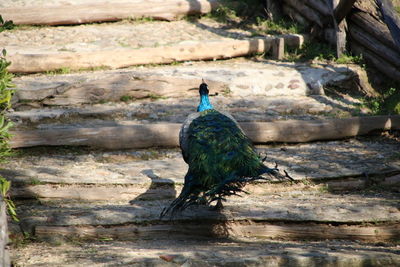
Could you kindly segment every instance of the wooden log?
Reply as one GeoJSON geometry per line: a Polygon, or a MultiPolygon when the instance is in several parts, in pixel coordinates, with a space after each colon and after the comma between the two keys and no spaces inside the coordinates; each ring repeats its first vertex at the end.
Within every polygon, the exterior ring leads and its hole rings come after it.
{"type": "Polygon", "coordinates": [[[337,23],[340,24],[344,18],[345,18],[352,8],[356,0],[341,0],[338,4],[334,10],[334,15],[337,23]]]}
{"type": "Polygon", "coordinates": [[[390,0],[377,0],[377,3],[379,7],[385,23],[388,27],[393,38],[397,45],[398,49],[400,49],[400,17],[390,0]]]}
{"type": "MultiPolygon", "coordinates": [[[[342,20],[338,21],[336,17],[336,14],[332,14],[333,18],[332,19],[335,31],[335,37],[336,57],[338,58],[342,56],[346,51],[346,24],[342,20]]],[[[333,10],[335,10],[335,12],[338,8],[342,8],[338,5],[348,0],[333,0],[333,10]]]]}
{"type": "Polygon", "coordinates": [[[10,141],[12,147],[24,147],[48,145],[58,146],[60,145],[85,146],[102,147],[111,149],[116,148],[127,148],[165,147],[178,146],[178,137],[180,128],[180,124],[173,124],[161,123],[159,124],[138,125],[94,128],[78,128],[72,127],[64,129],[33,130],[29,131],[14,131],[14,136],[10,141]]]}
{"type": "Polygon", "coordinates": [[[325,184],[330,192],[333,191],[347,191],[363,189],[372,185],[389,186],[394,187],[392,186],[396,186],[400,184],[400,175],[395,175],[393,176],[386,177],[383,179],[376,179],[378,180],[372,179],[366,179],[365,177],[357,179],[348,178],[344,180],[336,180],[327,181],[325,184]]]}
{"type": "Polygon", "coordinates": [[[283,8],[282,8],[284,13],[288,15],[291,19],[305,26],[305,27],[309,27],[310,23],[311,22],[298,13],[297,10],[293,9],[291,6],[284,4],[283,3],[283,8]]]}
{"type": "Polygon", "coordinates": [[[386,61],[381,59],[380,56],[370,51],[365,47],[355,41],[352,41],[350,46],[351,46],[352,51],[356,53],[357,54],[361,55],[368,61],[377,69],[382,73],[391,78],[395,80],[400,81],[400,70],[386,61]]]}
{"type": "Polygon", "coordinates": [[[323,27],[323,21],[319,13],[315,11],[309,7],[305,5],[304,5],[303,1],[295,0],[286,0],[285,2],[294,9],[298,11],[301,15],[302,16],[306,18],[310,21],[317,24],[318,26],[323,27]]]}
{"type": "MultiPolygon", "coordinates": [[[[180,128],[180,124],[168,123],[161,123],[157,124],[149,124],[94,128],[74,127],[51,129],[28,130],[12,131],[13,136],[10,142],[11,147],[15,148],[19,147],[68,145],[73,146],[87,146],[100,147],[112,149],[133,148],[141,148],[163,146],[169,147],[178,146],[178,133],[180,128]]],[[[307,121],[294,120],[270,122],[249,122],[239,123],[245,132],[254,143],[281,142],[307,142],[317,140],[333,140],[360,135],[364,135],[374,131],[379,131],[400,129],[400,116],[372,116],[370,117],[356,117],[344,119],[338,119],[307,121]]]]}
{"type": "Polygon", "coordinates": [[[369,50],[378,55],[383,60],[387,62],[395,67],[400,68],[400,53],[388,47],[381,43],[379,39],[375,38],[369,34],[360,27],[356,25],[350,25],[349,28],[349,32],[352,39],[359,43],[368,50],[369,50]]]}
{"type": "Polygon", "coordinates": [[[331,9],[329,6],[329,2],[326,0],[305,0],[304,3],[308,6],[312,8],[318,12],[323,16],[331,16],[332,14],[331,9]]]}
{"type": "Polygon", "coordinates": [[[147,238],[151,237],[164,239],[172,236],[211,237],[252,238],[277,238],[286,240],[321,239],[348,239],[373,242],[395,240],[400,236],[400,225],[368,226],[332,226],[324,224],[316,224],[312,223],[304,224],[280,224],[245,222],[214,222],[207,222],[192,224],[188,223],[162,224],[148,225],[150,226],[132,225],[107,227],[95,226],[43,226],[39,225],[35,227],[35,235],[40,238],[50,237],[56,235],[61,236],[78,237],[90,239],[104,237],[130,240],[128,239],[147,238]]]}
{"type": "Polygon", "coordinates": [[[218,6],[218,1],[214,0],[170,0],[166,1],[148,0],[137,0],[139,1],[109,2],[99,2],[93,1],[93,3],[72,5],[48,6],[30,6],[14,8],[0,8],[0,13],[5,20],[11,20],[18,25],[22,24],[39,25],[60,25],[79,24],[106,21],[115,21],[123,19],[131,18],[135,19],[145,17],[164,20],[173,20],[185,15],[198,14],[202,14],[207,13],[218,6]]]}
{"type": "Polygon", "coordinates": [[[349,16],[349,20],[377,39],[382,43],[392,49],[397,50],[397,46],[392,37],[387,26],[370,14],[359,11],[355,11],[349,16]]]}
{"type": "Polygon", "coordinates": [[[195,42],[188,44],[180,44],[172,46],[145,48],[130,50],[101,51],[91,52],[67,52],[57,53],[27,54],[19,53],[7,55],[7,60],[12,62],[9,68],[9,72],[20,73],[28,73],[41,72],[60,69],[61,68],[80,69],[100,67],[115,68],[121,68],[134,65],[149,64],[164,64],[181,61],[194,60],[207,60],[222,59],[243,56],[251,54],[267,52],[269,50],[274,39],[273,37],[265,37],[246,40],[229,40],[207,41],[195,42]]]}

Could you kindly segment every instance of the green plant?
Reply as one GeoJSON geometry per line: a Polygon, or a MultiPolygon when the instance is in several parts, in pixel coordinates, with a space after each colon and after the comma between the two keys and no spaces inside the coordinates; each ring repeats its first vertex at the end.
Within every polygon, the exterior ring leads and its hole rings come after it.
{"type": "Polygon", "coordinates": [[[231,7],[227,5],[220,5],[214,10],[206,15],[206,17],[213,19],[218,22],[222,23],[226,23],[229,21],[237,20],[239,18],[238,17],[235,10],[231,7]]]}
{"type": "Polygon", "coordinates": [[[148,95],[148,99],[149,98],[153,100],[166,99],[167,99],[167,97],[151,93],[148,95]]]}
{"type": "Polygon", "coordinates": [[[289,33],[296,34],[304,32],[304,27],[292,21],[284,20],[283,19],[278,21],[267,20],[257,16],[256,20],[257,28],[257,32],[259,33],[274,34],[285,34],[289,33]]]}
{"type": "MultiPolygon", "coordinates": [[[[6,119],[6,111],[10,108],[11,104],[10,105],[13,92],[14,91],[10,89],[15,86],[12,83],[12,75],[7,70],[7,68],[11,63],[6,60],[6,51],[4,48],[0,57],[0,161],[5,161],[5,158],[11,154],[11,150],[8,143],[8,139],[10,138],[9,129],[12,125],[12,123],[6,119]]],[[[8,193],[11,185],[11,183],[4,178],[0,176],[0,192],[4,201],[7,206],[8,213],[12,218],[13,220],[18,221],[17,215],[15,209],[15,205],[11,199],[8,193]]]]}
{"type": "Polygon", "coordinates": [[[70,74],[71,73],[71,69],[68,67],[63,67],[61,68],[49,71],[46,71],[46,74],[49,75],[67,74],[70,74]]]}
{"type": "Polygon", "coordinates": [[[335,59],[335,52],[332,47],[324,43],[314,41],[312,42],[305,42],[301,48],[299,49],[288,49],[288,54],[286,55],[286,59],[290,61],[296,61],[315,60],[313,59],[322,60],[327,60],[334,61],[335,59]]]}
{"type": "Polygon", "coordinates": [[[351,63],[361,65],[363,63],[363,59],[362,55],[360,56],[355,56],[347,54],[344,54],[339,57],[340,58],[335,59],[335,62],[339,64],[349,64],[351,63]]]}
{"type": "Polygon", "coordinates": [[[7,30],[10,30],[14,28],[15,26],[12,20],[4,21],[4,20],[0,14],[0,32],[7,30]]]}
{"type": "Polygon", "coordinates": [[[124,102],[128,102],[134,99],[133,98],[133,97],[128,95],[124,95],[120,97],[120,100],[124,102]]]}
{"type": "Polygon", "coordinates": [[[10,104],[13,93],[12,87],[14,87],[12,81],[13,75],[7,71],[7,68],[11,63],[7,61],[5,57],[6,55],[6,50],[3,49],[2,54],[0,57],[0,161],[3,161],[6,156],[10,155],[10,149],[7,140],[11,137],[8,131],[12,124],[12,123],[6,119],[5,115],[6,111],[10,108],[11,104],[10,104]]]}
{"type": "Polygon", "coordinates": [[[28,183],[32,185],[36,185],[45,184],[43,182],[36,178],[31,178],[28,183]]]}
{"type": "Polygon", "coordinates": [[[363,103],[359,105],[361,106],[359,107],[366,107],[370,109],[373,114],[380,114],[391,113],[400,114],[400,87],[396,86],[397,87],[389,87],[380,97],[368,98],[364,99],[363,103]]]}
{"type": "Polygon", "coordinates": [[[133,22],[143,23],[146,22],[152,22],[156,20],[152,17],[128,17],[126,20],[126,21],[133,22]]]}
{"type": "Polygon", "coordinates": [[[17,216],[16,209],[16,207],[14,203],[11,199],[9,193],[9,191],[11,184],[12,183],[4,178],[4,177],[0,177],[0,192],[4,202],[6,203],[8,213],[14,221],[18,222],[19,220],[17,216]]]}

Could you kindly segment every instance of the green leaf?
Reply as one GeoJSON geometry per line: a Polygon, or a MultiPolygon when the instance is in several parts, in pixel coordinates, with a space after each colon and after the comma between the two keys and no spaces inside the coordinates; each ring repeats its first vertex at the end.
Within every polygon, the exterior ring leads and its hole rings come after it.
{"type": "Polygon", "coordinates": [[[7,53],[6,49],[3,48],[2,51],[2,55],[5,57],[7,53]]]}

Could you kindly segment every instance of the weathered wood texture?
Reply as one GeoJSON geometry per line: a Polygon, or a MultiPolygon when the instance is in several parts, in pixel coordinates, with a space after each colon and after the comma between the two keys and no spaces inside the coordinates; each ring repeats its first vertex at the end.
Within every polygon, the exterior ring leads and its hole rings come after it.
{"type": "Polygon", "coordinates": [[[289,16],[292,20],[296,21],[306,27],[309,27],[310,23],[310,21],[306,19],[306,18],[299,14],[299,12],[290,6],[284,3],[283,4],[282,9],[285,14],[289,16]]]}
{"type": "Polygon", "coordinates": [[[341,226],[337,227],[333,226],[316,224],[285,224],[277,225],[265,223],[248,223],[242,224],[239,222],[213,223],[208,222],[200,224],[167,224],[143,226],[137,225],[118,226],[110,227],[76,226],[36,226],[35,231],[36,235],[40,238],[50,237],[55,235],[68,236],[72,236],[91,239],[105,237],[121,239],[153,238],[169,238],[172,236],[212,237],[251,238],[277,238],[286,240],[301,239],[345,239],[358,240],[372,242],[394,240],[400,236],[400,225],[378,226],[341,226]]]}
{"type": "Polygon", "coordinates": [[[272,58],[276,60],[282,60],[284,56],[285,53],[284,48],[285,44],[284,43],[284,38],[276,38],[273,43],[272,46],[272,58]]]}
{"type": "MultiPolygon", "coordinates": [[[[81,146],[90,146],[116,149],[129,148],[142,148],[158,146],[172,147],[178,145],[178,133],[180,128],[180,124],[168,123],[161,123],[157,124],[135,125],[96,128],[70,127],[53,129],[16,131],[12,132],[13,136],[10,141],[10,145],[15,148],[47,145],[54,146],[60,145],[81,146]]],[[[400,116],[372,116],[370,117],[356,117],[345,119],[319,120],[311,121],[298,121],[294,120],[270,122],[249,122],[240,124],[246,133],[254,143],[281,142],[307,142],[315,140],[326,140],[339,139],[354,136],[367,134],[375,131],[379,131],[400,129],[400,116]]]]}
{"type": "Polygon", "coordinates": [[[375,37],[364,31],[363,28],[357,26],[357,25],[353,25],[349,27],[349,31],[352,39],[363,46],[367,50],[368,50],[378,55],[381,59],[398,68],[400,68],[400,54],[395,50],[393,50],[379,41],[379,37],[375,37]]]}
{"type": "Polygon", "coordinates": [[[381,12],[383,19],[388,27],[392,36],[399,48],[400,46],[400,17],[391,0],[376,0],[377,3],[381,12]]]}
{"type": "Polygon", "coordinates": [[[391,64],[384,60],[378,55],[370,51],[360,44],[354,41],[350,44],[352,51],[357,54],[361,55],[378,70],[383,73],[388,77],[394,80],[400,80],[400,70],[391,64]]]}
{"type": "Polygon", "coordinates": [[[398,48],[391,35],[387,27],[383,22],[379,20],[374,16],[372,14],[361,11],[353,11],[348,18],[351,23],[365,30],[367,33],[376,38],[384,45],[393,50],[397,50],[398,48]]]}
{"type": "MultiPolygon", "coordinates": [[[[346,27],[339,24],[346,16],[350,37],[349,41],[352,51],[363,56],[370,64],[389,77],[400,82],[399,68],[400,63],[400,48],[394,37],[399,31],[393,32],[393,28],[390,32],[389,28],[382,19],[382,14],[381,10],[375,1],[345,0],[340,1],[332,14],[333,9],[329,7],[329,1],[324,2],[311,0],[285,0],[283,11],[297,21],[306,26],[316,25],[320,27],[324,24],[323,32],[320,36],[330,43],[335,44],[338,48],[338,56],[342,53],[345,46],[343,33],[346,27]],[[333,23],[329,17],[335,17],[333,23]]],[[[398,29],[400,25],[397,25],[400,20],[399,16],[395,12],[389,11],[390,26],[398,29]]]]}
{"type": "Polygon", "coordinates": [[[356,0],[342,0],[341,2],[340,0],[334,11],[334,15],[337,23],[340,24],[341,22],[347,15],[351,10],[356,0]]]}
{"type": "Polygon", "coordinates": [[[363,11],[355,11],[349,18],[351,23],[349,25],[349,31],[351,39],[350,46],[353,52],[361,55],[378,70],[395,80],[400,81],[400,49],[392,37],[387,26],[381,21],[372,15],[363,11]]]}
{"type": "Polygon", "coordinates": [[[8,231],[7,222],[6,205],[1,196],[0,197],[0,266],[2,266],[6,267],[10,266],[10,260],[8,248],[8,231]]]}
{"type": "Polygon", "coordinates": [[[329,6],[330,0],[305,0],[304,3],[318,12],[322,15],[325,16],[330,16],[331,14],[331,10],[329,6]]]}
{"type": "MultiPolygon", "coordinates": [[[[62,200],[43,201],[40,205],[34,204],[20,212],[23,228],[27,228],[28,232],[35,230],[35,235],[40,235],[41,229],[56,227],[62,231],[62,227],[83,228],[108,228],[112,232],[119,227],[128,226],[137,228],[150,226],[143,236],[148,237],[153,230],[158,228],[160,236],[167,236],[169,232],[165,225],[175,225],[175,230],[171,230],[179,234],[185,234],[184,227],[201,227],[191,232],[191,236],[198,232],[202,236],[213,235],[215,227],[223,229],[233,237],[245,237],[247,232],[248,237],[266,237],[280,231],[276,229],[269,231],[265,227],[272,224],[285,227],[288,232],[291,226],[304,227],[304,231],[308,232],[310,238],[348,238],[352,236],[359,240],[364,236],[371,240],[382,238],[383,240],[394,239],[400,235],[400,212],[396,207],[397,199],[389,194],[376,196],[351,194],[347,195],[297,191],[296,197],[290,192],[283,192],[276,194],[251,194],[246,197],[231,197],[225,204],[224,210],[219,212],[213,211],[206,206],[198,206],[187,209],[171,218],[160,219],[159,215],[163,208],[169,204],[171,200],[146,200],[132,199],[129,203],[113,201],[103,202],[91,202],[91,206],[80,202],[70,202],[62,200]],[[368,223],[378,222],[382,222],[375,231],[363,231],[368,227],[368,223]],[[322,229],[307,227],[315,224],[332,233],[324,235],[322,229]],[[349,232],[345,233],[346,226],[351,226],[349,232]],[[201,229],[208,230],[201,233],[201,229]]],[[[289,238],[305,238],[300,229],[295,227],[289,238]]]]}
{"type": "Polygon", "coordinates": [[[18,25],[22,24],[39,25],[61,25],[78,24],[108,21],[114,21],[131,18],[136,19],[146,17],[163,20],[173,20],[186,15],[207,13],[218,6],[218,1],[214,0],[160,0],[135,0],[137,1],[111,2],[95,2],[88,4],[71,5],[53,6],[30,6],[14,8],[0,8],[0,13],[5,20],[11,20],[18,25]]]}
{"type": "MultiPolygon", "coordinates": [[[[257,38],[246,40],[223,40],[194,42],[187,44],[180,44],[168,46],[154,47],[135,49],[116,50],[112,51],[74,52],[50,53],[36,54],[22,53],[8,54],[7,59],[12,62],[9,68],[9,72],[20,73],[28,73],[41,72],[60,69],[61,68],[69,68],[73,70],[82,69],[87,69],[99,67],[114,68],[121,68],[135,65],[148,64],[164,64],[182,61],[199,60],[209,60],[230,58],[265,52],[269,51],[275,38],[270,37],[264,38],[257,38]]],[[[303,37],[298,35],[283,35],[285,42],[288,46],[298,46],[302,44],[303,37]]]]}
{"type": "Polygon", "coordinates": [[[309,1],[289,0],[285,0],[285,3],[297,11],[304,17],[308,20],[316,24],[321,27],[323,26],[323,16],[307,5],[305,3],[309,1]]]}
{"type": "MultiPolygon", "coordinates": [[[[381,22],[377,20],[372,16],[368,14],[361,12],[356,12],[349,18],[353,23],[349,25],[349,31],[352,38],[356,43],[361,45],[364,51],[368,51],[367,53],[372,53],[376,54],[379,59],[384,61],[396,68],[400,70],[400,48],[396,44],[390,34],[386,26],[381,22]]],[[[375,64],[378,69],[380,66],[375,64]]],[[[360,51],[361,55],[364,52],[360,51]]]]}

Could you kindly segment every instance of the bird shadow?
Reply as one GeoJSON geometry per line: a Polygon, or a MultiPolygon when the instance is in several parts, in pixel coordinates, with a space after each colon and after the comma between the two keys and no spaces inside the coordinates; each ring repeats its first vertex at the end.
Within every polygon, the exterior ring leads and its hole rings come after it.
{"type": "Polygon", "coordinates": [[[175,188],[175,184],[173,180],[159,177],[152,169],[146,169],[140,172],[145,175],[151,179],[151,183],[147,190],[133,199],[128,202],[132,205],[140,205],[143,201],[150,200],[155,200],[170,199],[175,197],[177,192],[175,188]]]}
{"type": "MultiPolygon", "coordinates": [[[[216,238],[228,238],[230,232],[228,220],[223,211],[207,205],[196,205],[188,208],[173,215],[168,215],[161,219],[161,224],[167,231],[168,236],[177,238],[191,236],[201,239],[216,238]]],[[[151,179],[151,183],[147,190],[133,199],[129,201],[129,204],[146,209],[149,201],[154,201],[159,202],[161,210],[167,207],[170,203],[179,193],[179,186],[173,180],[159,177],[152,169],[146,169],[140,172],[151,179]]]]}

